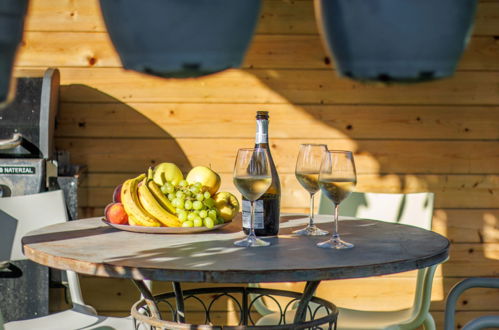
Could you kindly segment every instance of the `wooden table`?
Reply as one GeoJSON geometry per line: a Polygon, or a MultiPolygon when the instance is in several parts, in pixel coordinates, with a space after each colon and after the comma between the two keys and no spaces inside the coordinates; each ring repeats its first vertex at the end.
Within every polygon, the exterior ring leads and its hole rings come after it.
{"type": "MultiPolygon", "coordinates": [[[[341,279],[373,276],[400,272],[427,267],[442,262],[448,257],[449,241],[439,234],[415,227],[372,220],[353,219],[340,221],[340,233],[343,238],[356,246],[351,250],[320,249],[315,245],[326,237],[295,237],[290,232],[305,225],[307,218],[302,215],[284,215],[281,219],[280,237],[268,238],[272,245],[268,247],[254,248],[244,248],[233,246],[232,242],[243,237],[239,218],[220,230],[196,234],[168,235],[141,234],[122,231],[109,227],[98,218],[85,219],[46,227],[29,233],[23,238],[24,252],[26,256],[37,263],[56,268],[75,271],[79,273],[108,277],[131,278],[146,298],[154,302],[153,296],[141,280],[173,281],[175,289],[180,290],[179,282],[240,283],[308,281],[297,314],[305,308],[321,280],[341,279]]],[[[332,216],[316,216],[316,223],[323,229],[332,229],[332,216]]]]}

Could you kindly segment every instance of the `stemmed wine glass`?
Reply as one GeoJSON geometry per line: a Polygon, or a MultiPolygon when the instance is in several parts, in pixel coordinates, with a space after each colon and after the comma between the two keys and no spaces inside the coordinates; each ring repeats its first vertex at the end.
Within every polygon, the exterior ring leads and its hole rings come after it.
{"type": "Polygon", "coordinates": [[[327,150],[327,146],[324,144],[301,144],[298,156],[295,171],[296,178],[299,182],[310,194],[310,203],[309,224],[304,228],[292,232],[296,235],[305,236],[319,236],[328,234],[328,232],[317,227],[314,223],[314,197],[319,188],[318,180],[321,166],[322,159],[327,150]]]}
{"type": "Polygon", "coordinates": [[[339,204],[350,195],[355,188],[356,182],[356,171],[352,152],[348,151],[342,151],[334,150],[332,151],[327,151],[321,165],[319,180],[319,185],[322,191],[334,204],[334,227],[332,236],[329,240],[316,244],[322,248],[348,249],[355,246],[342,240],[338,232],[338,220],[339,204]]]}
{"type": "Polygon", "coordinates": [[[270,243],[256,237],[254,229],[254,201],[263,195],[271,185],[272,179],[268,153],[266,149],[262,148],[246,149],[239,149],[237,155],[234,167],[233,182],[236,187],[246,199],[250,201],[251,205],[251,209],[250,232],[246,238],[235,242],[233,245],[247,247],[257,247],[270,245],[270,243]]]}

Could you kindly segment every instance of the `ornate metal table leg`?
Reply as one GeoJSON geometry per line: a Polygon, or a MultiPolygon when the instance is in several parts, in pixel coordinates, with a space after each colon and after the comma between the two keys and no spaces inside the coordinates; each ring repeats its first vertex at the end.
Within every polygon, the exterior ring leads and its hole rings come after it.
{"type": "Polygon", "coordinates": [[[297,310],[295,315],[294,322],[295,323],[303,322],[305,319],[306,315],[307,307],[317,288],[320,283],[320,281],[308,281],[305,287],[302,297],[299,302],[297,310]]]}
{"type": "Polygon", "coordinates": [[[176,314],[178,318],[177,322],[185,323],[185,317],[184,300],[183,293],[181,288],[181,284],[178,282],[172,282],[173,286],[173,290],[175,294],[176,304],[177,307],[176,314]]]}
{"type": "Polygon", "coordinates": [[[159,312],[159,309],[153,295],[147,286],[143,281],[139,280],[132,280],[133,282],[139,290],[144,298],[146,302],[152,317],[156,318],[160,320],[161,320],[161,316],[159,312]]]}

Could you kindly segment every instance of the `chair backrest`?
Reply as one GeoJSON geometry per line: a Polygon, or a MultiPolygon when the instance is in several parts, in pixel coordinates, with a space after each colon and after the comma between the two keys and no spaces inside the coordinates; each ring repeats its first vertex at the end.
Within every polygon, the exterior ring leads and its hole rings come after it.
{"type": "MultiPolygon", "coordinates": [[[[22,252],[22,245],[21,240],[28,232],[45,226],[62,223],[68,220],[68,215],[62,190],[46,192],[35,194],[0,198],[0,240],[0,261],[15,260],[21,260],[26,259],[22,252]]],[[[67,271],[68,283],[71,295],[71,299],[74,304],[84,305],[77,275],[73,272],[67,271]]]]}
{"type": "Polygon", "coordinates": [[[0,261],[5,260],[21,260],[26,259],[22,252],[21,238],[28,233],[28,232],[45,226],[64,222],[68,220],[63,193],[61,190],[53,191],[36,194],[0,198],[0,226],[2,229],[0,232],[0,261]]]}
{"type": "MultiPolygon", "coordinates": [[[[339,209],[340,215],[399,223],[416,226],[422,228],[431,230],[434,201],[434,194],[430,192],[402,194],[376,193],[371,193],[353,192],[347,199],[342,202],[339,209]]],[[[320,200],[319,211],[320,214],[332,214],[333,210],[333,204],[326,196],[322,195],[320,200]]]]}
{"type": "MultiPolygon", "coordinates": [[[[339,210],[340,215],[368,219],[378,220],[409,225],[431,230],[434,204],[434,194],[429,192],[401,194],[353,192],[350,196],[341,203],[339,210]]],[[[414,324],[417,324],[425,318],[430,306],[432,282],[436,265],[423,269],[419,269],[416,282],[416,289],[412,309],[412,320],[414,324]]],[[[331,214],[333,211],[333,203],[325,196],[321,194],[319,209],[319,214],[331,214]]]]}

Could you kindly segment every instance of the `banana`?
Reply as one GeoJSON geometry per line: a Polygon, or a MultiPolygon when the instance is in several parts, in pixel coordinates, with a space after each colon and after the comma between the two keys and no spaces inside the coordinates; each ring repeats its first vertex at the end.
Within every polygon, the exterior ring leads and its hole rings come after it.
{"type": "Polygon", "coordinates": [[[148,168],[147,176],[148,180],[152,180],[153,178],[153,168],[151,167],[148,168]]]}
{"type": "Polygon", "coordinates": [[[136,225],[144,226],[157,227],[161,226],[161,223],[148,213],[141,205],[138,199],[137,192],[137,188],[138,182],[145,177],[143,174],[136,178],[127,180],[123,184],[121,194],[121,199],[124,207],[127,214],[133,218],[132,221],[136,223],[136,225]]]}
{"type": "Polygon", "coordinates": [[[179,227],[182,225],[178,218],[174,215],[170,213],[165,209],[161,205],[156,199],[153,194],[148,187],[147,183],[147,179],[144,179],[142,183],[138,188],[138,194],[139,200],[145,210],[146,210],[160,222],[165,226],[172,227],[179,227]]]}
{"type": "Polygon", "coordinates": [[[174,215],[176,214],[176,210],[175,208],[168,199],[162,192],[160,188],[154,181],[150,180],[147,181],[147,186],[158,202],[163,208],[167,210],[174,215]]]}
{"type": "Polygon", "coordinates": [[[128,215],[128,221],[129,225],[133,226],[137,226],[140,224],[138,224],[139,222],[135,219],[136,218],[132,216],[134,215],[128,215]]]}

